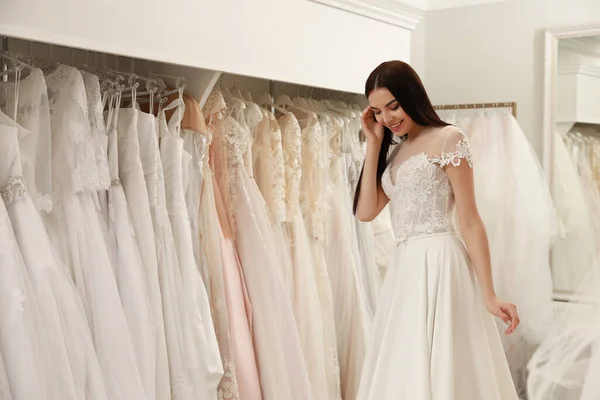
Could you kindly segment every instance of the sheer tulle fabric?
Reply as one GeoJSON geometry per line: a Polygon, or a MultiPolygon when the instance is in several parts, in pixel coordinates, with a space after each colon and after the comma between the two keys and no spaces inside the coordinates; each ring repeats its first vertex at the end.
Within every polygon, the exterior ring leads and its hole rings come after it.
{"type": "Polygon", "coordinates": [[[44,325],[40,332],[45,332],[47,341],[41,344],[46,346],[46,355],[37,362],[52,366],[46,372],[46,379],[50,393],[57,399],[78,399],[84,397],[101,400],[107,399],[104,382],[83,309],[81,300],[67,273],[66,269],[56,256],[37,210],[27,192],[21,177],[18,142],[15,135],[7,131],[0,136],[5,141],[2,146],[5,156],[0,172],[0,186],[4,189],[5,195],[12,194],[6,200],[6,206],[16,240],[37,298],[44,325]]]}
{"type": "Polygon", "coordinates": [[[171,223],[173,237],[177,253],[185,297],[185,304],[188,308],[191,333],[191,341],[188,345],[188,352],[192,349],[195,353],[189,358],[192,364],[191,371],[198,370],[198,376],[194,378],[197,393],[207,393],[212,397],[217,397],[217,387],[223,376],[223,370],[210,309],[207,293],[198,266],[195,261],[190,223],[185,198],[183,182],[183,160],[184,156],[183,141],[179,134],[179,126],[183,113],[184,103],[180,100],[176,100],[159,114],[160,147],[161,157],[165,178],[166,205],[171,223]],[[168,125],[164,113],[168,108],[177,108],[168,125]]]}
{"type": "MultiPolygon", "coordinates": [[[[157,254],[150,204],[143,168],[141,162],[140,148],[137,137],[138,111],[131,108],[120,110],[117,126],[119,179],[124,191],[129,208],[131,221],[141,260],[145,273],[145,277],[152,317],[152,336],[154,337],[155,371],[156,382],[155,391],[157,399],[171,399],[171,388],[163,314],[163,296],[159,282],[157,254]]],[[[151,121],[155,120],[151,116],[151,121]]]]}
{"type": "Polygon", "coordinates": [[[70,268],[73,278],[84,304],[86,314],[110,399],[143,399],[145,395],[133,349],[133,343],[121,302],[96,207],[97,199],[98,175],[87,113],[87,103],[84,84],[80,73],[73,68],[61,65],[46,78],[51,96],[52,154],[54,181],[53,209],[47,220],[46,226],[55,245],[62,257],[70,268]]]}
{"type": "Polygon", "coordinates": [[[253,332],[255,348],[264,399],[303,399],[310,398],[310,387],[290,300],[284,286],[278,263],[273,232],[264,200],[254,181],[250,179],[245,169],[243,156],[249,143],[249,132],[231,117],[219,115],[218,101],[208,101],[212,105],[205,114],[210,118],[214,134],[213,143],[215,150],[215,165],[226,168],[228,174],[216,167],[215,172],[217,176],[226,179],[223,183],[230,191],[223,196],[230,198],[231,209],[229,210],[235,229],[236,243],[248,290],[249,298],[253,305],[253,332]]]}

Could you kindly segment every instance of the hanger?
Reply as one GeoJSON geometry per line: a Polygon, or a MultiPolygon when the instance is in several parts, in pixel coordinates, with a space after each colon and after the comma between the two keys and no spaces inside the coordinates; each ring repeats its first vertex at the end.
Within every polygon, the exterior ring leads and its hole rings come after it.
{"type": "Polygon", "coordinates": [[[259,99],[258,103],[259,105],[268,106],[284,114],[288,114],[288,111],[274,103],[272,98],[271,95],[265,92],[266,93],[263,93],[259,99]]]}
{"type": "Polygon", "coordinates": [[[279,106],[285,108],[285,106],[292,108],[295,108],[296,106],[292,101],[290,97],[286,94],[281,94],[276,98],[275,103],[279,106]]]}

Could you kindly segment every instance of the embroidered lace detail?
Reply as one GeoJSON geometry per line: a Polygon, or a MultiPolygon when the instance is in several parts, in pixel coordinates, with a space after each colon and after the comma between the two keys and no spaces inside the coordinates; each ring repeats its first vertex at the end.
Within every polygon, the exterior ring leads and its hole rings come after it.
{"type": "Polygon", "coordinates": [[[3,370],[1,375],[0,373],[0,400],[12,400],[12,396],[10,390],[9,383],[3,370]]]}
{"type": "MultiPolygon", "coordinates": [[[[98,172],[88,113],[88,104],[84,82],[81,73],[74,68],[61,64],[56,70],[46,77],[49,99],[52,130],[52,155],[54,184],[58,183],[62,190],[71,193],[98,189],[98,172]]],[[[56,194],[57,189],[53,188],[56,194]]]]}
{"type": "Polygon", "coordinates": [[[25,184],[25,182],[21,176],[15,176],[8,179],[7,183],[0,191],[0,195],[5,204],[9,204],[14,203],[23,199],[29,196],[29,193],[25,184]]]}
{"type": "Polygon", "coordinates": [[[316,115],[312,115],[311,120],[302,131],[302,167],[301,186],[300,203],[303,214],[308,223],[308,229],[311,236],[319,240],[324,240],[324,230],[323,209],[325,188],[323,183],[325,175],[329,169],[328,153],[325,153],[325,143],[329,147],[328,142],[323,140],[321,127],[317,119],[316,115]]]}
{"type": "Polygon", "coordinates": [[[82,71],[81,72],[84,82],[86,93],[88,108],[88,112],[91,131],[95,152],[95,157],[98,174],[98,186],[95,190],[107,189],[111,182],[108,163],[107,152],[107,143],[106,128],[104,120],[100,86],[98,76],[82,71]]]}
{"type": "MultiPolygon", "coordinates": [[[[17,123],[23,128],[30,132],[26,137],[19,137],[20,156],[23,169],[23,175],[36,205],[40,211],[50,212],[52,208],[51,196],[52,192],[52,166],[51,129],[48,94],[48,90],[42,71],[37,68],[31,70],[30,74],[19,82],[19,88],[17,114],[17,123]],[[45,201],[39,201],[41,197],[45,201]]],[[[7,115],[14,116],[15,98],[14,94],[16,89],[15,83],[11,81],[2,83],[4,90],[0,91],[0,106],[7,115]]]]}
{"type": "Polygon", "coordinates": [[[172,400],[192,400],[192,389],[186,382],[186,377],[182,374],[172,374],[171,378],[172,400]]]}
{"type": "MultiPolygon", "coordinates": [[[[22,290],[18,288],[14,288],[12,292],[13,303],[12,306],[13,310],[19,312],[24,312],[25,308],[24,304],[27,299],[24,294],[22,290]]],[[[16,250],[16,244],[13,239],[14,246],[15,252],[16,250]]]]}
{"type": "Polygon", "coordinates": [[[471,167],[472,163],[471,155],[467,139],[463,135],[455,142],[453,151],[445,152],[438,156],[429,156],[424,152],[413,155],[392,170],[391,163],[382,175],[382,186],[385,193],[390,199],[390,209],[393,228],[397,241],[401,242],[414,237],[425,235],[450,232],[456,231],[451,220],[451,214],[454,208],[454,194],[444,167],[451,165],[458,166],[464,158],[471,167]]]}
{"type": "Polygon", "coordinates": [[[208,157],[208,152],[210,145],[211,141],[211,137],[207,134],[203,134],[189,129],[185,129],[181,131],[183,137],[191,136],[194,149],[192,152],[192,162],[195,167],[203,174],[204,170],[204,164],[208,157]]]}
{"type": "Polygon", "coordinates": [[[283,151],[285,170],[285,197],[287,221],[292,222],[296,214],[299,210],[302,173],[302,134],[300,126],[296,118],[292,113],[288,113],[280,118],[280,124],[282,132],[283,151]]]}
{"type": "Polygon", "coordinates": [[[262,122],[256,130],[255,139],[253,147],[254,159],[254,166],[258,171],[255,179],[261,191],[273,218],[273,222],[278,224],[286,221],[286,192],[285,187],[286,185],[284,153],[282,146],[282,136],[280,127],[274,115],[264,110],[263,113],[264,117],[262,122]]]}
{"type": "Polygon", "coordinates": [[[224,375],[218,389],[218,400],[239,400],[240,398],[239,390],[237,380],[237,375],[236,368],[234,362],[224,357],[223,359],[224,375]]]}
{"type": "Polygon", "coordinates": [[[213,90],[210,94],[205,103],[202,109],[203,115],[211,117],[225,110],[226,106],[226,103],[224,99],[222,94],[217,90],[213,90]]]}
{"type": "Polygon", "coordinates": [[[461,162],[463,159],[467,161],[468,164],[472,169],[473,165],[471,150],[467,140],[465,136],[465,138],[460,139],[456,145],[455,151],[449,152],[445,152],[438,156],[431,158],[431,161],[436,163],[443,167],[450,165],[455,167],[460,166],[461,162]]]}

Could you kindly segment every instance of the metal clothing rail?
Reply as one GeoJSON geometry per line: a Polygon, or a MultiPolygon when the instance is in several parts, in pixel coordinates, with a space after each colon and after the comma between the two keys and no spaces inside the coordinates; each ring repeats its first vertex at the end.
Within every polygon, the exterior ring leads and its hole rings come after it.
{"type": "Polygon", "coordinates": [[[515,118],[517,117],[517,102],[496,102],[494,103],[479,103],[465,104],[443,105],[435,105],[434,109],[438,110],[469,109],[478,109],[501,108],[512,108],[512,113],[515,118]]]}

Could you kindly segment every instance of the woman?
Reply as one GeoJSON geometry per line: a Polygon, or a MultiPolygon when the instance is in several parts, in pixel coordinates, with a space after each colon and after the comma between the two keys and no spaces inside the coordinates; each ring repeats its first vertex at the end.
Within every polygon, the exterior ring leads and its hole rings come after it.
{"type": "Polygon", "coordinates": [[[354,201],[354,212],[361,221],[372,221],[389,202],[397,247],[393,262],[388,271],[379,302],[357,400],[517,400],[516,394],[493,315],[507,323],[506,334],[511,334],[520,322],[515,305],[503,302],[496,297],[493,285],[487,236],[476,206],[471,156],[467,139],[461,130],[442,121],[436,113],[416,72],[406,63],[394,61],[382,64],[373,71],[366,82],[366,92],[370,105],[364,110],[362,118],[363,130],[367,140],[367,154],[354,201]],[[462,241],[454,227],[453,218],[455,208],[462,241]]]}

